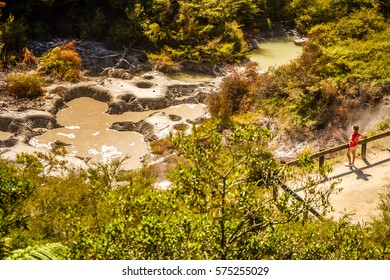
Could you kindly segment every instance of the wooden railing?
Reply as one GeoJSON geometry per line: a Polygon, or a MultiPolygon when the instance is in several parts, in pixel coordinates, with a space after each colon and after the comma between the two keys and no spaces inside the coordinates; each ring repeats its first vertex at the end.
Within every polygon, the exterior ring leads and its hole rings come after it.
{"type": "MultiPolygon", "coordinates": [[[[325,155],[333,153],[344,150],[348,149],[348,144],[345,144],[338,146],[325,150],[310,155],[311,159],[319,158],[319,167],[322,167],[325,161],[325,155]]],[[[359,143],[361,146],[361,157],[366,160],[367,144],[370,142],[386,137],[390,136],[390,130],[385,132],[381,133],[371,137],[360,139],[359,143]]],[[[296,199],[300,201],[304,201],[300,196],[286,185],[281,182],[282,190],[290,194],[296,199]]],[[[309,207],[309,211],[315,216],[320,219],[324,219],[321,215],[317,210],[310,206],[309,207]]],[[[289,165],[294,165],[299,163],[299,160],[294,160],[285,164],[289,165]]]]}
{"type": "MultiPolygon", "coordinates": [[[[337,146],[326,150],[322,150],[318,152],[311,154],[310,157],[312,159],[319,158],[319,167],[322,167],[325,161],[325,155],[348,149],[348,144],[342,144],[344,145],[337,146]]],[[[367,144],[370,142],[386,137],[390,136],[390,131],[386,131],[386,132],[381,133],[371,137],[364,138],[358,141],[361,146],[361,158],[366,160],[367,144]]],[[[287,161],[287,165],[294,165],[299,163],[299,159],[288,162],[287,161]]]]}

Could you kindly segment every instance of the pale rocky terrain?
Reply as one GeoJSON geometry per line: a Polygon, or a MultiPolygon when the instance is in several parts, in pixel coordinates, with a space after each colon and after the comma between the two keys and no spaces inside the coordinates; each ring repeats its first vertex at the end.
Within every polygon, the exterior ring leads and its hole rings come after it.
{"type": "MultiPolygon", "coordinates": [[[[3,134],[8,132],[6,139],[0,139],[0,151],[3,157],[14,159],[18,153],[25,152],[31,153],[35,151],[48,152],[46,150],[29,145],[30,139],[51,129],[61,127],[56,118],[58,111],[67,107],[67,102],[80,97],[89,97],[99,101],[104,102],[108,105],[107,114],[115,115],[127,112],[143,112],[151,110],[158,110],[181,104],[197,104],[203,102],[206,95],[217,87],[219,82],[218,78],[209,82],[184,82],[171,79],[158,71],[151,71],[138,75],[129,74],[126,78],[115,78],[113,73],[123,73],[124,69],[117,69],[111,68],[106,76],[93,77],[89,76],[77,83],[56,82],[46,87],[44,96],[34,99],[19,99],[5,94],[1,94],[0,121],[0,130],[3,134]]],[[[133,131],[143,134],[146,142],[165,137],[167,132],[162,133],[163,126],[173,129],[181,118],[180,116],[168,116],[154,113],[154,115],[138,122],[125,121],[113,123],[110,128],[119,131],[133,131]]],[[[65,155],[65,159],[77,166],[85,166],[84,159],[65,155]]],[[[206,112],[199,119],[189,120],[182,120],[183,123],[200,121],[208,117],[206,112]]]]}

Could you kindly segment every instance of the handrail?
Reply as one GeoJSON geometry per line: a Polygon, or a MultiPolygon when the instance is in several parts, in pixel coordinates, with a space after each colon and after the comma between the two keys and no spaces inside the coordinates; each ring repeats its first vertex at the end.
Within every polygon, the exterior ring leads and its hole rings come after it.
{"type": "MultiPolygon", "coordinates": [[[[324,163],[325,157],[325,155],[347,149],[349,147],[348,144],[344,144],[329,149],[320,151],[312,154],[310,156],[311,159],[319,158],[319,166],[322,167],[324,163]]],[[[375,135],[371,137],[361,139],[359,142],[361,145],[361,155],[362,159],[366,159],[367,143],[386,137],[390,136],[390,130],[385,132],[375,135]]],[[[298,164],[300,160],[296,159],[286,163],[288,165],[294,165],[298,164]]]]}
{"type": "MultiPolygon", "coordinates": [[[[340,151],[348,148],[349,146],[348,144],[344,144],[332,148],[314,153],[310,155],[311,159],[319,158],[319,165],[320,169],[323,165],[325,160],[325,155],[340,151]]],[[[390,136],[390,130],[385,132],[375,135],[371,137],[361,139],[360,142],[362,149],[361,157],[364,159],[366,158],[367,143],[386,137],[390,136]]],[[[283,190],[291,195],[296,199],[300,201],[305,201],[301,197],[286,185],[282,183],[281,186],[283,190]]],[[[310,206],[308,210],[318,218],[323,219],[321,215],[317,210],[310,206]]],[[[293,165],[298,164],[300,160],[298,159],[286,163],[286,165],[293,165]]]]}
{"type": "MultiPolygon", "coordinates": [[[[283,191],[294,197],[296,199],[301,202],[305,202],[303,198],[297,194],[294,190],[290,189],[287,185],[280,181],[279,182],[281,187],[283,191]]],[[[310,212],[319,219],[322,220],[323,220],[323,218],[321,214],[315,209],[312,206],[308,205],[308,211],[310,212]]]]}

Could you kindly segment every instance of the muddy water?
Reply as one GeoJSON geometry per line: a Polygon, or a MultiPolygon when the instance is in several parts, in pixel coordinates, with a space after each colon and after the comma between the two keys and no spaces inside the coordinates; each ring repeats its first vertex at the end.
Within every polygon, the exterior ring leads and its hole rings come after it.
{"type": "MultiPolygon", "coordinates": [[[[249,54],[249,58],[250,60],[259,64],[259,70],[267,71],[269,67],[275,67],[283,65],[289,63],[293,59],[297,58],[302,52],[302,47],[298,46],[294,43],[294,39],[289,37],[277,37],[273,38],[268,38],[259,42],[259,49],[249,54]]],[[[173,79],[185,82],[206,82],[211,80],[215,77],[209,75],[200,73],[192,72],[179,72],[175,73],[167,73],[166,75],[172,79],[173,79]]]]}
{"type": "Polygon", "coordinates": [[[107,104],[87,97],[83,97],[72,100],[68,103],[69,107],[57,113],[57,122],[65,127],[48,131],[32,139],[29,144],[38,147],[44,147],[50,149],[50,144],[58,140],[70,145],[66,147],[68,153],[83,157],[91,158],[91,162],[99,162],[106,163],[114,158],[128,156],[131,157],[123,163],[126,169],[135,169],[141,167],[141,160],[148,152],[148,145],[144,140],[144,136],[136,132],[129,132],[112,130],[108,129],[112,123],[122,121],[130,121],[135,122],[145,119],[157,112],[164,112],[166,115],[173,114],[181,116],[183,121],[187,119],[192,120],[204,114],[204,107],[201,105],[183,105],[170,107],[159,111],[129,112],[119,115],[111,115],[104,113],[108,108],[107,104]]]}
{"type": "Polygon", "coordinates": [[[5,140],[11,137],[13,134],[9,132],[6,132],[0,131],[0,140],[5,140]]]}
{"type": "Polygon", "coordinates": [[[290,60],[297,58],[302,52],[302,48],[294,44],[293,38],[283,37],[277,38],[270,38],[259,42],[259,49],[251,53],[249,57],[251,61],[259,63],[259,69],[266,71],[270,67],[274,66],[276,67],[290,62],[290,60]]]}
{"type": "Polygon", "coordinates": [[[210,81],[215,78],[213,76],[201,73],[193,72],[188,72],[184,71],[182,72],[170,73],[166,73],[167,76],[172,79],[185,82],[205,82],[210,81]]]}

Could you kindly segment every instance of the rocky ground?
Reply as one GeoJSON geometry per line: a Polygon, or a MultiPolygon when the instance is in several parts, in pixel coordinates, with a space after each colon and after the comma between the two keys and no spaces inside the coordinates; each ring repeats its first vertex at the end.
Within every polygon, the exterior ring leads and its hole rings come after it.
{"type": "MultiPolygon", "coordinates": [[[[119,114],[129,111],[137,112],[151,110],[157,110],[180,104],[196,104],[203,101],[205,95],[216,88],[218,84],[217,80],[206,83],[187,83],[169,79],[159,71],[152,71],[138,76],[132,76],[127,79],[115,78],[110,76],[88,77],[77,83],[70,83],[56,82],[45,88],[44,96],[34,99],[21,99],[5,94],[0,95],[0,131],[10,132],[14,135],[8,139],[0,141],[0,147],[12,149],[19,143],[27,144],[30,139],[46,130],[59,127],[56,118],[56,113],[62,108],[67,107],[66,103],[73,99],[80,97],[89,97],[107,103],[108,107],[107,114],[119,114]]],[[[127,130],[142,133],[147,142],[159,138],[153,125],[144,121],[134,123],[128,122],[114,123],[111,128],[121,131],[127,130]]],[[[116,70],[111,69],[111,73],[116,70]]]]}
{"type": "MultiPolygon", "coordinates": [[[[67,106],[67,102],[79,97],[88,97],[107,103],[108,109],[106,113],[111,114],[121,114],[129,111],[138,112],[150,110],[157,110],[180,104],[196,104],[203,102],[208,93],[217,89],[220,79],[216,78],[208,82],[183,82],[171,79],[159,71],[153,70],[153,66],[148,63],[145,54],[138,50],[126,49],[120,52],[107,50],[101,44],[93,42],[77,42],[76,47],[83,61],[83,78],[77,83],[49,80],[42,96],[33,99],[25,98],[19,98],[5,93],[6,81],[5,73],[0,73],[0,132],[12,133],[12,137],[0,140],[0,151],[5,157],[14,158],[19,152],[33,152],[38,150],[28,144],[30,139],[50,129],[59,127],[56,118],[57,112],[67,106]]],[[[144,121],[134,123],[130,122],[113,123],[110,129],[133,131],[143,134],[146,141],[151,141],[161,137],[158,132],[158,128],[144,121]]],[[[67,42],[59,40],[47,43],[34,42],[29,48],[38,56],[51,48],[67,42]]],[[[215,72],[216,68],[203,65],[203,71],[215,72]]],[[[74,158],[65,158],[72,162],[79,161],[74,158]]],[[[172,123],[178,117],[170,116],[172,123]]]]}

